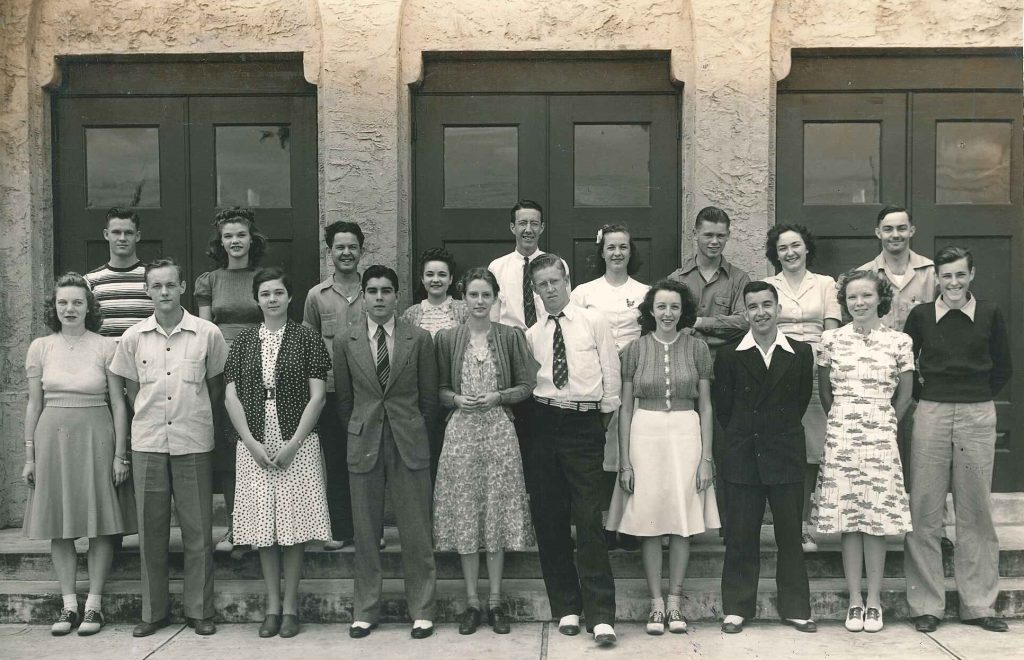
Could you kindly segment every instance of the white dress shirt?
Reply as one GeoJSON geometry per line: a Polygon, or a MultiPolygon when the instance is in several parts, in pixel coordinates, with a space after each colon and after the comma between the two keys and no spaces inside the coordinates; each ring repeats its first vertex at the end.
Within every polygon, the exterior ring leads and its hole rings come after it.
{"type": "MultiPolygon", "coordinates": [[[[389,365],[393,365],[394,359],[394,341],[395,317],[393,316],[383,324],[385,333],[385,342],[388,352],[389,365]]],[[[377,340],[376,336],[377,330],[380,325],[367,316],[368,335],[370,343],[371,351],[375,364],[376,363],[377,347],[377,340]]]]}
{"type": "Polygon", "coordinates": [[[608,325],[598,311],[582,308],[571,302],[561,311],[566,315],[559,320],[565,345],[569,377],[568,385],[560,390],[553,382],[553,340],[556,325],[542,305],[538,310],[538,322],[525,333],[532,353],[540,366],[537,376],[537,384],[533,392],[534,396],[569,402],[600,402],[600,411],[608,414],[619,409],[621,389],[620,364],[613,337],[608,325]]]}
{"type": "MultiPolygon", "coordinates": [[[[948,313],[953,310],[945,301],[941,294],[935,301],[935,322],[937,323],[948,313]]],[[[976,298],[970,296],[969,300],[960,309],[973,323],[975,318],[977,303],[976,298]]]]}
{"type": "Polygon", "coordinates": [[[748,331],[736,348],[737,351],[748,350],[751,348],[756,348],[765,364],[766,368],[770,368],[772,357],[776,347],[795,355],[795,353],[785,334],[779,330],[773,343],[769,346],[767,351],[762,350],[760,345],[755,341],[752,331],[748,331]]]}
{"type": "MultiPolygon", "coordinates": [[[[500,291],[491,311],[491,320],[522,329],[527,330],[523,302],[523,268],[526,257],[515,250],[511,253],[493,260],[488,267],[498,282],[500,291]]],[[[541,297],[534,292],[534,301],[538,320],[545,314],[541,297]]],[[[531,262],[545,252],[538,249],[528,257],[531,262]]],[[[567,274],[570,272],[564,258],[562,262],[567,274]]],[[[567,286],[571,286],[567,277],[567,286]]]]}
{"type": "Polygon", "coordinates": [[[629,277],[623,285],[612,286],[603,275],[594,280],[580,285],[572,291],[571,301],[581,307],[595,309],[603,314],[615,339],[617,349],[621,350],[632,341],[640,337],[641,331],[639,324],[639,305],[644,299],[649,287],[629,277]]]}

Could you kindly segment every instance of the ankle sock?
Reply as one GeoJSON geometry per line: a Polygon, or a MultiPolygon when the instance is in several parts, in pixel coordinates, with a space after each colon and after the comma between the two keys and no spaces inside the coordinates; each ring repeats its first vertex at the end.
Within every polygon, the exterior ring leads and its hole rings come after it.
{"type": "Polygon", "coordinates": [[[473,608],[480,609],[480,602],[477,596],[467,597],[467,608],[473,608]]]}
{"type": "Polygon", "coordinates": [[[76,594],[63,594],[63,608],[78,613],[78,605],[77,598],[76,594]]]}
{"type": "Polygon", "coordinates": [[[85,609],[88,610],[101,611],[102,594],[94,594],[90,592],[87,597],[85,605],[85,609]]]}
{"type": "Polygon", "coordinates": [[[500,594],[491,594],[488,598],[488,608],[493,609],[501,605],[502,601],[502,598],[500,594]]]}
{"type": "Polygon", "coordinates": [[[660,597],[656,598],[650,598],[650,609],[652,612],[656,611],[665,612],[665,603],[664,598],[660,597]]]}
{"type": "Polygon", "coordinates": [[[669,594],[667,601],[667,608],[669,611],[674,610],[681,610],[681,596],[672,594],[669,594]]]}

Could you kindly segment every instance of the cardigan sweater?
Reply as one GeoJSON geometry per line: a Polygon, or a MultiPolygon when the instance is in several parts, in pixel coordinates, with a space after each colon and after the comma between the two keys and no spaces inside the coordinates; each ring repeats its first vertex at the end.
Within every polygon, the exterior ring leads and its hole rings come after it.
{"type": "MultiPolygon", "coordinates": [[[[500,401],[510,419],[514,419],[509,406],[527,399],[536,385],[536,376],[539,366],[531,354],[523,330],[493,321],[487,339],[495,354],[497,365],[497,382],[500,401]]],[[[446,407],[454,408],[453,396],[461,393],[462,370],[465,353],[469,345],[471,333],[468,324],[438,331],[435,341],[439,376],[439,391],[441,404],[446,407]]]]}
{"type": "Polygon", "coordinates": [[[950,310],[936,323],[936,307],[934,303],[916,306],[909,314],[903,331],[912,338],[918,371],[923,381],[919,398],[927,401],[965,403],[991,401],[1009,380],[1012,374],[1011,354],[1006,324],[998,305],[977,299],[973,322],[962,310],[950,310]]]}
{"type": "MultiPolygon", "coordinates": [[[[287,442],[296,431],[303,412],[310,399],[309,378],[325,380],[332,362],[323,341],[315,331],[288,319],[275,367],[275,394],[279,425],[283,439],[287,442]]],[[[225,383],[235,382],[238,397],[242,404],[249,430],[257,441],[264,442],[265,406],[265,392],[258,325],[244,330],[237,336],[231,347],[225,368],[225,383]]],[[[235,441],[240,439],[237,430],[233,430],[235,441]]]]}

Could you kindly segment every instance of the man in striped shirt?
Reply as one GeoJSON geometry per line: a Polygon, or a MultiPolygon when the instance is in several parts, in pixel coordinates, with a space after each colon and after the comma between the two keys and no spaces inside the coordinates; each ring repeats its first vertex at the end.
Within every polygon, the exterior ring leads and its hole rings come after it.
{"type": "Polygon", "coordinates": [[[103,336],[120,338],[126,329],[154,314],[154,304],[145,291],[144,265],[137,256],[136,248],[141,236],[139,216],[135,211],[114,207],[107,212],[103,235],[109,245],[109,262],[89,272],[85,276],[103,312],[103,320],[100,332],[103,336]]]}

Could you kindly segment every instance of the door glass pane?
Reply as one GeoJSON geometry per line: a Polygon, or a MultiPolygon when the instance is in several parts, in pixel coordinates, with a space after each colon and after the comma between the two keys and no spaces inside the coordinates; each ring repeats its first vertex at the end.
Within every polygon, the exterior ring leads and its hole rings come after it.
{"type": "Polygon", "coordinates": [[[85,128],[87,195],[87,208],[108,208],[113,206],[132,207],[160,207],[159,131],[156,127],[108,128],[85,128]]]}
{"type": "Polygon", "coordinates": [[[496,208],[511,207],[518,200],[518,128],[514,126],[479,126],[475,127],[444,127],[444,207],[449,208],[496,208]]]}
{"type": "Polygon", "coordinates": [[[1010,122],[972,122],[943,121],[937,122],[936,139],[936,204],[1010,204],[1010,172],[1011,126],[1010,122]]]}
{"type": "Polygon", "coordinates": [[[217,205],[221,207],[232,206],[286,208],[291,207],[290,170],[290,126],[217,126],[215,130],[217,187],[217,205]]]}
{"type": "Polygon", "coordinates": [[[609,207],[650,205],[650,147],[649,124],[623,124],[605,125],[577,124],[574,128],[574,198],[576,206],[596,206],[609,207]]]}
{"type": "Polygon", "coordinates": [[[859,122],[835,123],[810,122],[804,124],[804,148],[803,159],[804,205],[838,205],[878,203],[880,198],[879,182],[880,178],[881,128],[880,123],[859,122]]]}

